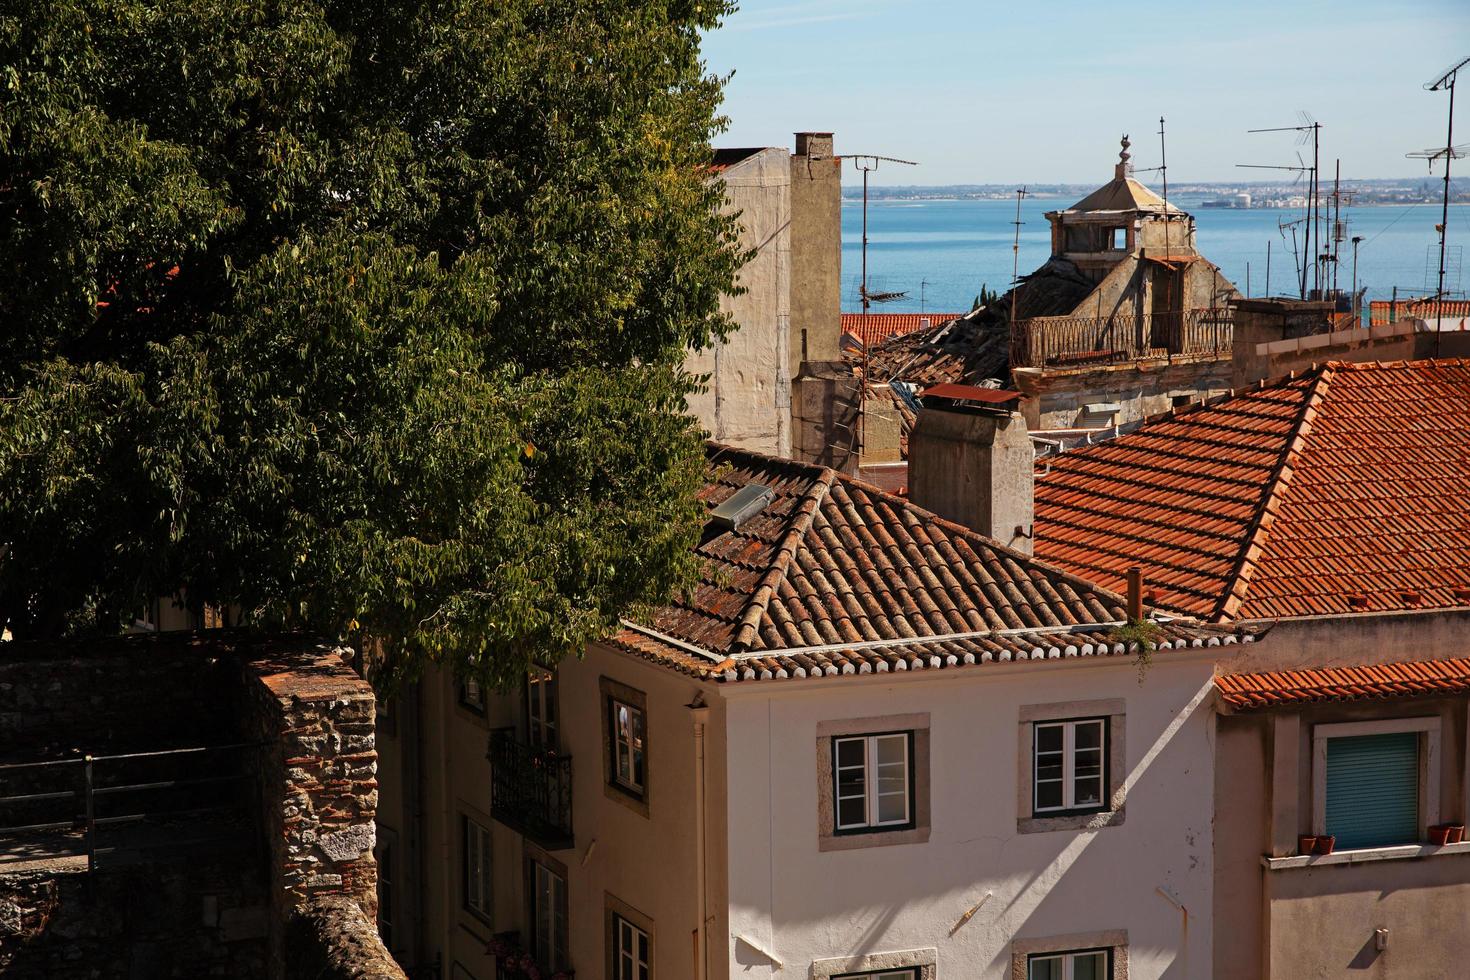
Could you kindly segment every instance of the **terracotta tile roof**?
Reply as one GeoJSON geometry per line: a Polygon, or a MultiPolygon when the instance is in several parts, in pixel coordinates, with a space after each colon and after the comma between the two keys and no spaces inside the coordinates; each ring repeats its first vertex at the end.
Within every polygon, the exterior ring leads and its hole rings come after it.
{"type": "Polygon", "coordinates": [[[1470,359],[1356,364],[1331,363],[1251,389],[1166,413],[1113,441],[1049,457],[1049,472],[1037,480],[1035,533],[1037,555],[1106,587],[1121,588],[1129,565],[1143,565],[1159,606],[1216,621],[1470,605],[1470,392],[1470,359]]]}
{"type": "Polygon", "coordinates": [[[917,330],[941,326],[966,314],[958,313],[843,313],[841,317],[841,328],[844,333],[850,334],[867,345],[878,344],[893,336],[911,333],[917,330]]]}
{"type": "MultiPolygon", "coordinates": [[[[775,497],[761,512],[725,533],[712,523],[697,551],[706,562],[702,581],[689,597],[665,607],[644,624],[629,624],[611,640],[619,648],[689,674],[728,681],[910,670],[986,662],[1125,653],[1107,638],[1110,624],[1124,618],[1124,600],[871,486],[824,468],[714,445],[710,447],[711,477],[700,497],[712,509],[751,481],[772,488],[775,497]]],[[[1164,649],[1237,642],[1238,634],[1219,628],[1175,621],[1162,626],[1164,649]]]]}
{"type": "Polygon", "coordinates": [[[1470,692],[1470,658],[1426,661],[1218,676],[1215,683],[1222,702],[1237,711],[1301,703],[1455,695],[1470,692]]]}

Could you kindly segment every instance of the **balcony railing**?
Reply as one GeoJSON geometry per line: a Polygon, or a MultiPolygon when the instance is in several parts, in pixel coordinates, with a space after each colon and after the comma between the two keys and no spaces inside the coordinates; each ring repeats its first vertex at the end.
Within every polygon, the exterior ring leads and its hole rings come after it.
{"type": "Polygon", "coordinates": [[[1121,314],[1109,317],[1042,317],[1019,320],[1014,324],[1011,339],[1011,363],[1013,367],[1062,367],[1121,363],[1147,357],[1228,354],[1233,342],[1233,309],[1223,307],[1142,314],[1121,314]]]}
{"type": "Polygon", "coordinates": [[[572,808],[572,757],[553,751],[527,745],[517,740],[512,729],[499,729],[490,735],[488,755],[492,771],[491,815],[497,820],[523,834],[549,850],[573,847],[572,808]]]}

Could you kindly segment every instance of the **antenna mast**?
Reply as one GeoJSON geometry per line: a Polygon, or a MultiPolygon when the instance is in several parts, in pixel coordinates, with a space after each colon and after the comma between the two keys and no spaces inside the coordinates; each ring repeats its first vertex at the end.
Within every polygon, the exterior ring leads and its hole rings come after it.
{"type": "Polygon", "coordinates": [[[1023,223],[1020,218],[1022,200],[1027,195],[1027,190],[1024,186],[1016,191],[1016,216],[1013,222],[1013,275],[1011,283],[1011,299],[1010,320],[1012,333],[1014,334],[1017,294],[1019,241],[1019,231],[1023,223]]]}
{"type": "MultiPolygon", "coordinates": [[[[1307,227],[1302,244],[1302,260],[1298,266],[1300,281],[1300,294],[1302,299],[1307,299],[1307,257],[1312,256],[1313,280],[1314,289],[1320,290],[1321,280],[1321,261],[1316,249],[1321,246],[1321,234],[1317,226],[1320,219],[1320,211],[1318,199],[1318,176],[1321,124],[1316,122],[1310,114],[1304,111],[1298,112],[1302,125],[1248,130],[1249,133],[1279,132],[1295,132],[1299,134],[1298,145],[1304,144],[1309,137],[1313,144],[1313,162],[1309,168],[1298,156],[1299,166],[1261,165],[1236,164],[1241,168],[1285,170],[1310,174],[1308,193],[1304,217],[1307,227]]],[[[1294,259],[1296,253],[1294,240],[1294,259]]]]}
{"type": "Polygon", "coordinates": [[[1470,64],[1470,58],[1466,58],[1423,86],[1428,91],[1449,90],[1449,100],[1446,141],[1443,148],[1408,154],[1412,157],[1427,158],[1432,172],[1433,162],[1439,157],[1443,157],[1445,165],[1442,218],[1440,225],[1440,249],[1435,311],[1436,315],[1436,354],[1438,350],[1439,339],[1438,322],[1443,318],[1443,308],[1446,244],[1448,221],[1448,206],[1451,189],[1451,164],[1453,160],[1466,155],[1466,148],[1453,146],[1453,120],[1455,89],[1458,71],[1470,64]]]}

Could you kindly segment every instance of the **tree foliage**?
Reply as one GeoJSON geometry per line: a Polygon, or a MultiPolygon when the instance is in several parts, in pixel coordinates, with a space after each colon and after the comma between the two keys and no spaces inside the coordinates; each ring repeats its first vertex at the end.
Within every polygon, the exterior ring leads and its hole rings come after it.
{"type": "Polygon", "coordinates": [[[723,85],[699,61],[699,35],[729,11],[727,2],[526,0],[0,0],[0,432],[0,620],[18,639],[113,630],[152,597],[182,588],[191,602],[244,609],[256,621],[383,640],[400,674],[437,660],[502,683],[521,675],[529,659],[556,660],[691,579],[703,462],[698,432],[681,411],[694,380],[681,370],[684,353],[728,329],[717,307],[742,258],[705,167],[723,85]]]}

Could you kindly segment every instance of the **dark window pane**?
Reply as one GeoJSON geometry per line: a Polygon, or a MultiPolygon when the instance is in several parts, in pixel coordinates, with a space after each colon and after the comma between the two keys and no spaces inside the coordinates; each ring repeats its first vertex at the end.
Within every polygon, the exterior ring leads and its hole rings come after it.
{"type": "Polygon", "coordinates": [[[1079,723],[1075,728],[1074,743],[1077,749],[1091,749],[1100,748],[1102,741],[1102,726],[1100,722],[1079,723]]]}
{"type": "Polygon", "coordinates": [[[846,827],[862,825],[865,821],[865,801],[860,797],[855,799],[846,799],[838,801],[838,822],[840,826],[846,827]]]}
{"type": "Polygon", "coordinates": [[[837,751],[837,765],[842,766],[862,766],[865,758],[865,749],[863,741],[858,739],[846,739],[837,741],[836,745],[837,751]]]}
{"type": "Polygon", "coordinates": [[[1036,790],[1036,807],[1041,808],[1057,808],[1063,805],[1063,788],[1060,782],[1052,783],[1038,783],[1036,790]]]}
{"type": "Polygon", "coordinates": [[[1058,725],[1037,726],[1035,734],[1036,742],[1036,751],[1041,752],[1060,752],[1063,748],[1063,727],[1058,725]]]}

